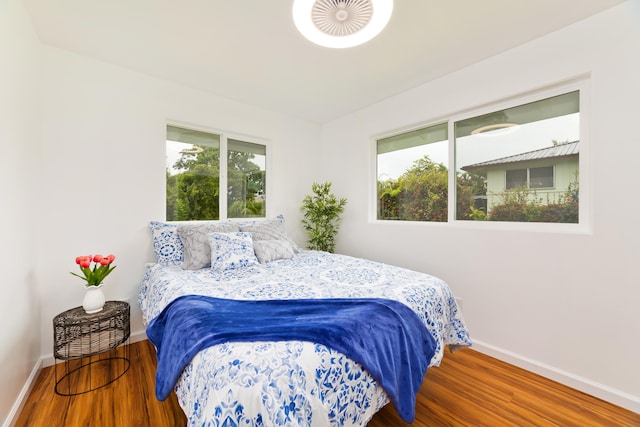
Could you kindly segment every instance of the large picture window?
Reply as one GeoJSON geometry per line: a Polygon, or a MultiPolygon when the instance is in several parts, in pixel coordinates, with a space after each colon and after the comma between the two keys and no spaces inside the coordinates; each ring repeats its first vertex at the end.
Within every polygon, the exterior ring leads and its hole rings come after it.
{"type": "Polygon", "coordinates": [[[461,221],[489,221],[571,223],[579,223],[580,105],[580,89],[538,98],[527,97],[530,102],[509,102],[510,106],[493,110],[486,108],[482,114],[450,119],[446,122],[376,139],[377,219],[432,222],[461,221]]]}
{"type": "Polygon", "coordinates": [[[200,220],[214,220],[225,218],[264,217],[266,205],[266,145],[229,138],[222,135],[168,125],[166,140],[166,220],[171,221],[200,220]]]}
{"type": "Polygon", "coordinates": [[[456,170],[459,177],[456,193],[457,205],[463,207],[456,211],[456,220],[477,220],[528,222],[578,223],[579,192],[579,91],[567,93],[512,107],[455,122],[455,138],[456,170]],[[460,182],[472,180],[483,183],[472,194],[461,187],[460,182]]]}

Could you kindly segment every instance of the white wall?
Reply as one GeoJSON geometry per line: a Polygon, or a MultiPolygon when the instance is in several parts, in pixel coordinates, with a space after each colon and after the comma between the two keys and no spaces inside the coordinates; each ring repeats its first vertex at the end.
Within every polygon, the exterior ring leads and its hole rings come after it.
{"type": "Polygon", "coordinates": [[[132,333],[142,337],[144,329],[137,303],[137,294],[146,263],[154,261],[148,224],[150,220],[164,220],[165,170],[165,123],[169,120],[236,134],[265,138],[271,146],[270,174],[272,193],[267,195],[268,216],[284,213],[287,230],[300,245],[305,244],[298,207],[320,170],[312,154],[320,144],[319,125],[235,102],[40,44],[27,14],[19,0],[0,1],[0,140],[2,151],[0,158],[2,206],[0,213],[4,234],[0,263],[3,279],[0,289],[0,310],[4,319],[0,334],[0,419],[8,426],[14,418],[43,360],[45,365],[52,362],[52,318],[61,311],[80,305],[84,294],[81,280],[68,274],[77,269],[73,259],[79,254],[110,252],[116,254],[118,268],[110,275],[105,286],[106,299],[129,299],[132,307],[132,333]]]}
{"type": "Polygon", "coordinates": [[[234,102],[39,44],[20,0],[0,1],[0,159],[2,207],[0,211],[5,243],[0,253],[0,308],[5,320],[0,331],[0,421],[10,416],[41,355],[51,356],[51,320],[56,313],[80,304],[84,295],[80,280],[70,276],[76,255],[90,251],[114,252],[118,257],[118,269],[110,276],[105,291],[108,299],[130,298],[133,332],[143,331],[136,298],[145,263],[153,260],[147,221],[164,217],[164,123],[168,119],[266,138],[273,142],[273,194],[269,195],[269,214],[285,213],[288,230],[299,244],[304,244],[298,208],[312,181],[332,180],[336,193],[349,199],[337,250],[401,265],[444,277],[464,303],[464,312],[477,348],[543,373],[640,412],[640,344],[640,323],[635,312],[640,296],[636,183],[635,164],[640,157],[636,125],[640,91],[640,2],[634,0],[571,27],[331,123],[320,129],[317,125],[234,102]],[[385,224],[368,222],[370,159],[370,136],[498,99],[586,72],[591,72],[591,136],[593,172],[593,232],[583,235],[469,229],[449,224],[385,224]],[[321,168],[312,158],[319,152],[327,167],[321,168]]]}
{"type": "Polygon", "coordinates": [[[41,48],[27,14],[21,2],[17,0],[0,1],[0,192],[1,196],[0,221],[3,233],[0,248],[0,269],[2,276],[0,283],[0,312],[2,316],[0,331],[0,422],[18,409],[14,405],[35,368],[40,357],[40,302],[35,275],[36,268],[39,263],[36,235],[33,226],[41,216],[34,214],[38,198],[27,196],[37,194],[40,138],[39,117],[40,92],[39,65],[41,58],[41,48]]]}
{"type": "Polygon", "coordinates": [[[267,138],[272,144],[271,174],[273,193],[267,195],[268,216],[284,213],[288,231],[298,243],[304,244],[300,223],[299,204],[315,178],[311,154],[320,142],[320,125],[314,124],[234,102],[54,48],[45,47],[43,74],[43,166],[41,172],[42,209],[39,239],[43,254],[38,276],[42,289],[41,341],[44,355],[51,355],[51,319],[59,312],[81,304],[84,293],[82,281],[68,274],[77,268],[73,261],[77,255],[100,252],[115,253],[117,269],[107,278],[104,289],[107,299],[129,298],[132,306],[132,333],[144,331],[137,304],[137,295],[147,262],[154,261],[148,224],[150,220],[165,220],[165,120],[174,120],[214,129],[267,138]]]}
{"type": "Polygon", "coordinates": [[[640,147],[637,122],[640,115],[640,1],[633,0],[569,27],[323,126],[323,163],[334,166],[324,174],[334,182],[335,193],[349,199],[336,248],[339,252],[381,260],[437,275],[446,280],[463,303],[463,311],[477,349],[531,369],[640,413],[640,323],[637,312],[640,299],[640,276],[638,170],[640,147]],[[371,136],[440,117],[555,83],[585,73],[590,73],[591,99],[590,139],[591,143],[592,229],[586,234],[481,229],[452,224],[410,224],[369,222],[371,161],[371,136]]]}

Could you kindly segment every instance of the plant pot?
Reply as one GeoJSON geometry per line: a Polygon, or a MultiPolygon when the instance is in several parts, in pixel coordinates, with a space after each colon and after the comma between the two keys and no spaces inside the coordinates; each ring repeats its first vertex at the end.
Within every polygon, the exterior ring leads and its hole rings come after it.
{"type": "Polygon", "coordinates": [[[102,290],[102,284],[96,286],[85,286],[86,291],[82,306],[87,314],[91,314],[96,313],[102,310],[105,304],[105,297],[102,290]]]}

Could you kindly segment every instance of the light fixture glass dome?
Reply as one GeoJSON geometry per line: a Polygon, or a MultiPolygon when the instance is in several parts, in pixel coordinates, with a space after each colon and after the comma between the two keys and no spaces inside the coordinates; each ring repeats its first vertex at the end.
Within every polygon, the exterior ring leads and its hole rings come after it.
{"type": "Polygon", "coordinates": [[[382,31],[389,21],[393,10],[393,0],[293,0],[293,18],[296,26],[302,35],[314,43],[323,46],[333,48],[347,48],[362,44],[372,39],[382,31]]]}

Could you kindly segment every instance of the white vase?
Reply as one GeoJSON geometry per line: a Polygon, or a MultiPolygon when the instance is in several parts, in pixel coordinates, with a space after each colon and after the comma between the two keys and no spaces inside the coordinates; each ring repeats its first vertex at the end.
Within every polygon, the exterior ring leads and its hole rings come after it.
{"type": "Polygon", "coordinates": [[[85,286],[86,291],[85,296],[83,302],[83,308],[87,314],[91,314],[96,313],[102,310],[105,304],[105,297],[102,290],[102,284],[96,286],[85,286]]]}

